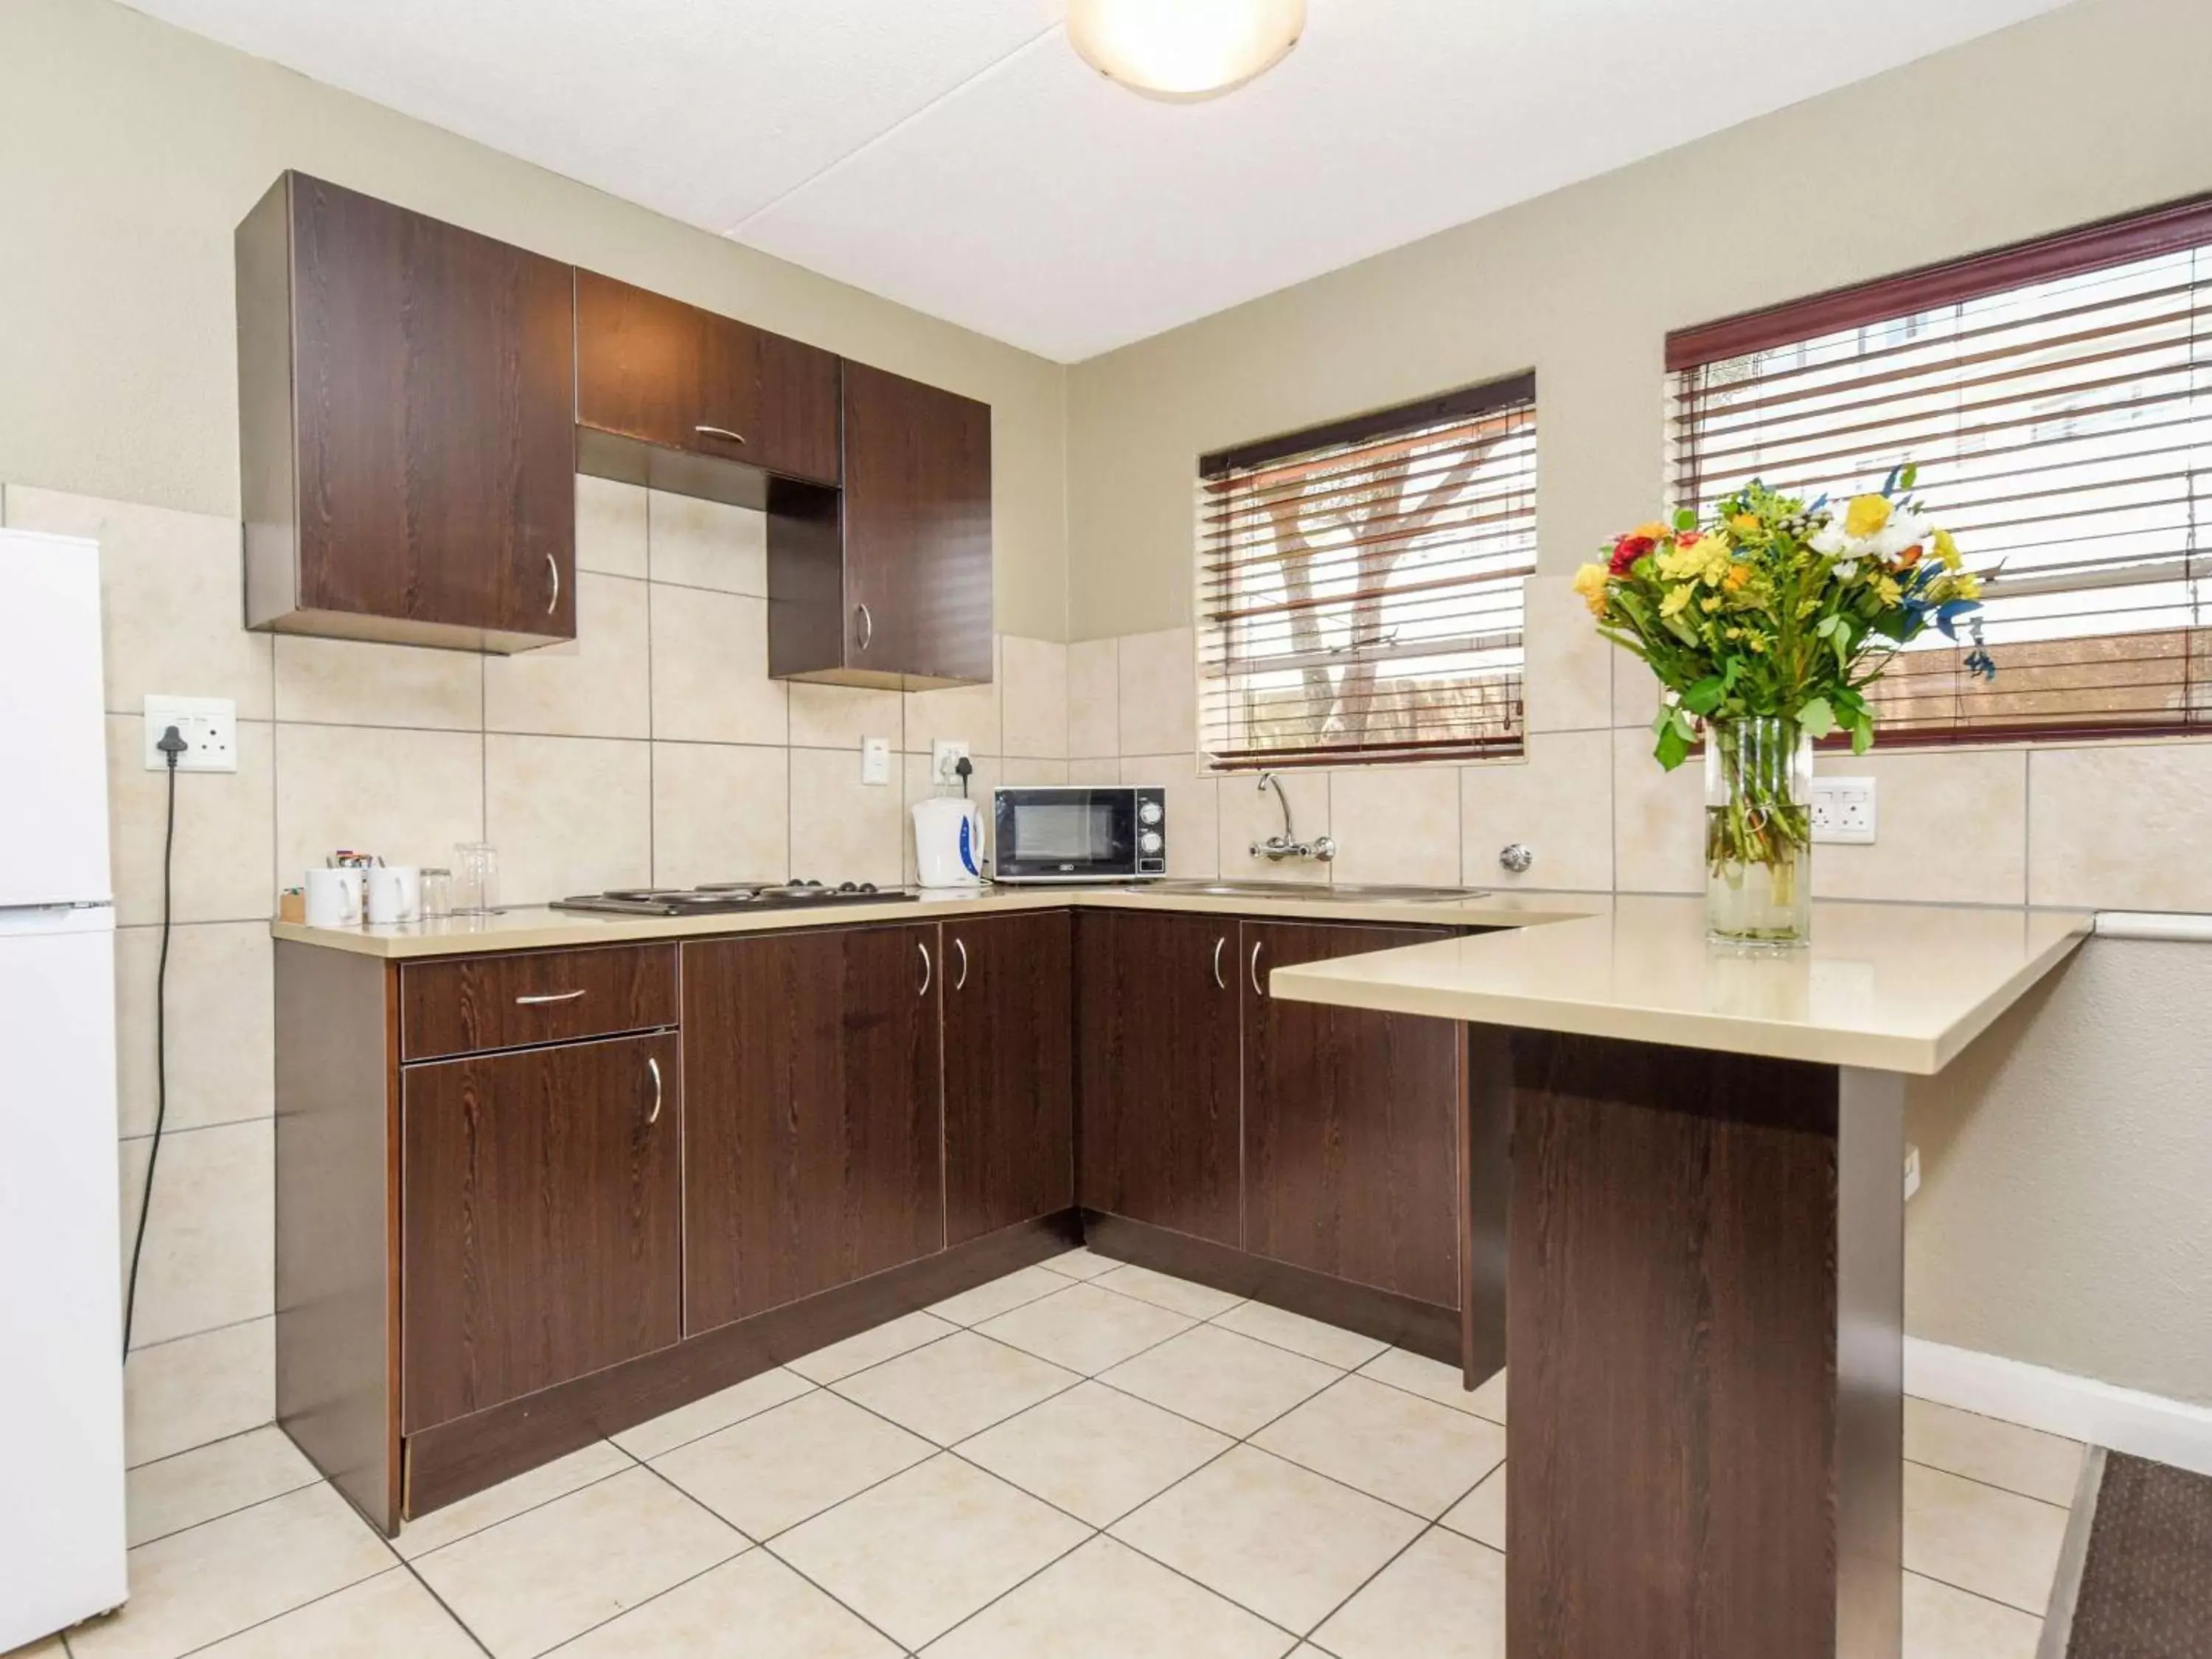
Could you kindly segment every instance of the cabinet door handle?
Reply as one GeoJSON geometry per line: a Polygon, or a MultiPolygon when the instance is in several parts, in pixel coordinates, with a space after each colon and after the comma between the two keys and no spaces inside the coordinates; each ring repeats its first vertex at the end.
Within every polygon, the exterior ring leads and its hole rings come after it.
{"type": "Polygon", "coordinates": [[[1218,988],[1226,990],[1226,983],[1223,973],[1223,957],[1226,941],[1224,936],[1217,938],[1213,949],[1212,967],[1212,975],[1218,988]]]}
{"type": "Polygon", "coordinates": [[[957,975],[951,988],[957,991],[964,988],[969,971],[969,957],[963,939],[957,937],[953,941],[958,961],[957,975]]]}
{"type": "Polygon", "coordinates": [[[578,988],[562,993],[520,995],[514,1000],[518,1006],[536,1006],[569,1002],[584,997],[586,994],[586,988],[578,988]]]}
{"type": "Polygon", "coordinates": [[[922,979],[918,992],[918,996],[927,996],[932,984],[933,975],[933,965],[927,944],[918,940],[917,946],[921,957],[922,968],[922,979]]]}
{"type": "Polygon", "coordinates": [[[1249,964],[1249,971],[1251,983],[1255,994],[1264,997],[1266,994],[1259,976],[1259,963],[1264,941],[1255,941],[1253,946],[1249,964]]]}
{"type": "Polygon", "coordinates": [[[872,616],[869,606],[864,603],[855,605],[855,618],[860,631],[855,649],[865,652],[872,646],[873,633],[872,616]]]}
{"type": "Polygon", "coordinates": [[[721,427],[707,424],[699,424],[695,427],[695,433],[700,435],[716,438],[740,445],[745,444],[747,441],[743,434],[721,427]]]}
{"type": "Polygon", "coordinates": [[[652,1109],[646,1121],[648,1126],[657,1123],[664,1104],[664,1089],[662,1075],[656,1057],[647,1056],[647,1065],[653,1087],[653,1097],[652,1109]]]}
{"type": "Polygon", "coordinates": [[[553,615],[557,610],[561,594],[561,576],[558,563],[555,555],[549,551],[546,556],[547,567],[550,579],[550,593],[547,608],[547,615],[553,615]]]}

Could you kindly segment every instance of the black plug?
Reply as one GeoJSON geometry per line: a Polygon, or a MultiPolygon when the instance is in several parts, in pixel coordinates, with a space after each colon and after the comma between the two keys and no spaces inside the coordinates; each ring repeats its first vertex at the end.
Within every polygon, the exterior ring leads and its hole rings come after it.
{"type": "Polygon", "coordinates": [[[974,767],[969,758],[963,755],[957,759],[954,769],[960,781],[963,799],[967,798],[969,791],[969,781],[974,773],[974,767]]]}
{"type": "Polygon", "coordinates": [[[170,725],[157,741],[156,749],[166,756],[168,767],[173,771],[177,768],[180,757],[187,751],[188,746],[175,725],[170,725]]]}

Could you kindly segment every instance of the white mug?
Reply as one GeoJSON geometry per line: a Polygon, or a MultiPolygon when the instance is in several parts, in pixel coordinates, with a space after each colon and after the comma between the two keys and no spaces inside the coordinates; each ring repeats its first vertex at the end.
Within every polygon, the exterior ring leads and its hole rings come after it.
{"type": "Polygon", "coordinates": [[[363,871],[356,867],[310,869],[306,876],[306,915],[308,926],[330,928],[358,927],[362,922],[364,890],[363,871]]]}
{"type": "Polygon", "coordinates": [[[421,910],[419,870],[415,866],[377,866],[367,870],[366,908],[367,920],[374,926],[420,921],[421,910]]]}

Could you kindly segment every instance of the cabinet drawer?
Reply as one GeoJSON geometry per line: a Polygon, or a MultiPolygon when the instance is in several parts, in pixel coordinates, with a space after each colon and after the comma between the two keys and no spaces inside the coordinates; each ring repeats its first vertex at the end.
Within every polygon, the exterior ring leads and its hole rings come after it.
{"type": "Polygon", "coordinates": [[[409,1061],[672,1025],[678,1022],[678,946],[667,945],[538,952],[406,963],[401,972],[402,1060],[409,1061]]]}

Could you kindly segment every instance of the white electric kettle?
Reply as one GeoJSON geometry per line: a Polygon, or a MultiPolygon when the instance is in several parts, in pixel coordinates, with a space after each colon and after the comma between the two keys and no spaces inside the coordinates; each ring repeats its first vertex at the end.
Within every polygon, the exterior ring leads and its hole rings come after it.
{"type": "Polygon", "coordinates": [[[919,801],[913,806],[918,882],[922,888],[963,888],[984,884],[982,817],[977,802],[963,798],[944,797],[919,801]]]}

